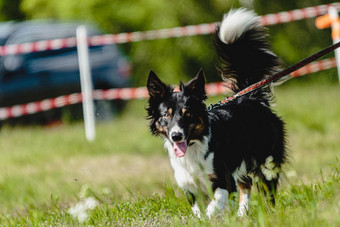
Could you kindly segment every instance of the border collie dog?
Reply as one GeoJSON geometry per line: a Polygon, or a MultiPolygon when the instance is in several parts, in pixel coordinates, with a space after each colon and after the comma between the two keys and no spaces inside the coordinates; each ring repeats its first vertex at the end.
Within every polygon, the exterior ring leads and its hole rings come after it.
{"type": "MultiPolygon", "coordinates": [[[[275,203],[274,196],[277,187],[282,165],[286,160],[284,124],[281,119],[272,112],[270,105],[272,98],[270,87],[266,87],[238,98],[223,105],[208,111],[205,104],[206,97],[205,86],[205,77],[201,69],[194,79],[185,84],[180,82],[179,91],[175,91],[173,87],[165,84],[151,71],[148,78],[147,87],[150,96],[147,109],[152,134],[163,137],[174,172],[175,179],[180,188],[185,192],[196,216],[201,217],[201,213],[197,200],[197,194],[204,192],[207,196],[210,188],[214,194],[206,209],[206,214],[209,218],[217,212],[229,206],[229,194],[238,191],[240,195],[238,212],[238,216],[244,216],[249,209],[250,192],[253,180],[259,181],[258,188],[268,197],[270,202],[275,203]]],[[[270,49],[265,28],[261,24],[260,19],[254,12],[244,9],[232,10],[224,16],[221,24],[217,29],[214,41],[217,54],[221,62],[220,70],[223,79],[233,86],[235,92],[239,91],[256,82],[269,76],[278,71],[281,61],[270,49]]]]}

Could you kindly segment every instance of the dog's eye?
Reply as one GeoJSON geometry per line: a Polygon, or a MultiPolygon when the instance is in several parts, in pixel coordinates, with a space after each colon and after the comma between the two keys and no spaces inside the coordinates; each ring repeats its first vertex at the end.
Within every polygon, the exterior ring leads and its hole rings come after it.
{"type": "Polygon", "coordinates": [[[165,118],[169,118],[170,116],[170,114],[166,112],[166,113],[163,114],[164,119],[165,118]]]}
{"type": "Polygon", "coordinates": [[[186,112],[185,115],[185,117],[190,118],[192,116],[190,112],[186,112]]]}

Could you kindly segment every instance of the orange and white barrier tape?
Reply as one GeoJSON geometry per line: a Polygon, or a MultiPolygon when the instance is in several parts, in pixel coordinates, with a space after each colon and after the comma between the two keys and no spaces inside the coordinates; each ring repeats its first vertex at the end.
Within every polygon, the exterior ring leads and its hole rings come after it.
{"type": "Polygon", "coordinates": [[[289,75],[292,77],[298,77],[316,72],[325,70],[336,67],[336,62],[335,58],[331,58],[329,59],[321,60],[310,64],[306,66],[301,68],[294,72],[289,75]]]}
{"type": "MultiPolygon", "coordinates": [[[[90,46],[94,46],[135,42],[146,40],[164,39],[168,38],[201,35],[214,33],[216,28],[216,23],[210,23],[208,24],[204,24],[178,27],[167,29],[153,30],[142,32],[121,33],[117,34],[111,34],[89,37],[88,40],[90,46]]],[[[322,5],[300,9],[261,16],[261,20],[264,26],[295,21],[320,16],[326,14],[329,7],[332,6],[340,10],[340,2],[322,5]]],[[[74,47],[76,46],[76,37],[59,39],[41,41],[29,43],[15,44],[4,46],[0,46],[0,56],[15,54],[22,54],[41,51],[52,50],[74,47]]]]}
{"type": "Polygon", "coordinates": [[[274,14],[268,14],[261,17],[262,23],[262,24],[266,26],[271,25],[289,22],[305,19],[310,18],[312,18],[326,14],[330,6],[337,7],[335,8],[340,9],[340,3],[338,2],[334,2],[336,3],[322,5],[300,9],[298,9],[290,11],[281,12],[274,14]]]}
{"type": "MultiPolygon", "coordinates": [[[[0,107],[0,120],[8,119],[36,113],[62,107],[65,106],[80,103],[82,102],[82,97],[81,93],[73,93],[75,94],[66,95],[34,102],[6,107],[0,107]]],[[[139,99],[143,99],[148,97],[148,92],[146,87],[141,87],[137,88],[119,88],[104,90],[93,90],[93,98],[96,100],[124,100],[139,99]]],[[[226,87],[221,81],[220,83],[216,83],[206,84],[206,90],[208,95],[213,95],[222,94],[226,92],[226,87]]]]}
{"type": "Polygon", "coordinates": [[[1,107],[0,110],[0,120],[4,120],[6,119],[18,117],[30,114],[32,114],[57,108],[69,105],[80,103],[82,102],[82,98],[81,93],[76,93],[74,94],[66,95],[40,101],[32,102],[25,104],[16,105],[8,107],[1,107]]]}
{"type": "MultiPolygon", "coordinates": [[[[81,93],[73,93],[75,94],[66,95],[40,101],[24,104],[7,107],[0,107],[0,120],[4,120],[8,119],[36,113],[62,107],[65,106],[80,103],[82,102],[82,98],[81,93]]],[[[94,90],[93,95],[94,100],[120,100],[143,99],[148,97],[148,93],[146,87],[141,87],[137,88],[120,88],[104,90],[94,90]]],[[[298,70],[291,74],[291,77],[296,77],[336,67],[335,59],[334,58],[312,63],[298,70]]],[[[206,85],[206,91],[209,96],[219,95],[222,94],[226,94],[228,90],[226,84],[222,82],[217,83],[211,83],[206,85]]]]}

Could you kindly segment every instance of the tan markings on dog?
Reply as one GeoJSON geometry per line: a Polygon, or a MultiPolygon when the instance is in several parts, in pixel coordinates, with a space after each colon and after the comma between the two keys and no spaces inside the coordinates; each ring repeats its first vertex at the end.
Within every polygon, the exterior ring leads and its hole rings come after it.
{"type": "Polygon", "coordinates": [[[203,132],[205,128],[205,124],[204,123],[203,118],[199,117],[199,121],[201,121],[196,125],[195,126],[195,130],[193,135],[195,138],[200,136],[203,132]]]}
{"type": "Polygon", "coordinates": [[[160,125],[158,121],[156,121],[155,125],[157,129],[157,130],[159,133],[164,135],[165,137],[168,131],[168,129],[165,125],[164,127],[160,125]]]}
{"type": "Polygon", "coordinates": [[[217,176],[214,172],[213,174],[209,174],[208,177],[211,182],[213,182],[217,180],[217,176]]]}
{"type": "Polygon", "coordinates": [[[250,184],[239,181],[238,180],[237,184],[241,192],[242,191],[243,193],[248,192],[249,192],[251,187],[250,184]]]}
{"type": "Polygon", "coordinates": [[[172,108],[169,108],[168,111],[169,115],[172,115],[172,111],[173,112],[172,108]]]}
{"type": "Polygon", "coordinates": [[[182,116],[184,116],[187,110],[186,108],[182,108],[182,116]]]}
{"type": "Polygon", "coordinates": [[[251,185],[249,184],[238,181],[237,183],[239,190],[239,207],[242,209],[240,210],[244,209],[243,212],[246,212],[248,208],[249,199],[250,197],[251,185]],[[247,207],[244,207],[245,206],[247,207]]]}

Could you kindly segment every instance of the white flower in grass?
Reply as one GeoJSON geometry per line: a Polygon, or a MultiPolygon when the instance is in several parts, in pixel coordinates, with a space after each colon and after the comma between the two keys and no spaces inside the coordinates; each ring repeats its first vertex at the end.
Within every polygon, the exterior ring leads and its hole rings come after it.
{"type": "Polygon", "coordinates": [[[77,217],[78,221],[81,223],[85,222],[88,218],[88,214],[85,210],[84,212],[79,213],[77,217]]]}
{"type": "Polygon", "coordinates": [[[87,197],[89,198],[86,198],[84,202],[85,208],[89,210],[93,210],[97,205],[98,207],[98,201],[92,197],[87,197]]]}
{"type": "Polygon", "coordinates": [[[86,198],[82,201],[78,202],[74,207],[70,207],[68,211],[69,214],[74,218],[78,219],[78,221],[82,223],[83,222],[87,220],[89,215],[88,214],[88,210],[93,210],[97,205],[98,207],[98,201],[96,200],[92,197],[87,197],[89,198],[86,198]]]}

